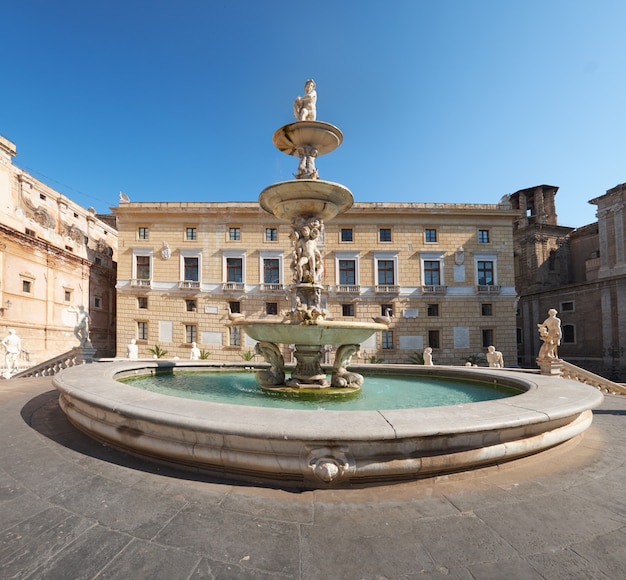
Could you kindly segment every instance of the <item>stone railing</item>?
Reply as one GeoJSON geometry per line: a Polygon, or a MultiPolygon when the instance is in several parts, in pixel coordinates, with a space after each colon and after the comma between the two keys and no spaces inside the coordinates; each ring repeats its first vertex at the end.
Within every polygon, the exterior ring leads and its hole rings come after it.
{"type": "Polygon", "coordinates": [[[71,350],[37,365],[31,367],[12,376],[11,378],[20,378],[46,376],[54,375],[65,368],[85,364],[92,363],[95,349],[91,348],[86,348],[76,347],[71,350]]]}
{"type": "Polygon", "coordinates": [[[610,380],[562,360],[562,376],[567,379],[577,381],[594,387],[606,394],[615,394],[626,395],[626,386],[610,381],[610,380]]]}

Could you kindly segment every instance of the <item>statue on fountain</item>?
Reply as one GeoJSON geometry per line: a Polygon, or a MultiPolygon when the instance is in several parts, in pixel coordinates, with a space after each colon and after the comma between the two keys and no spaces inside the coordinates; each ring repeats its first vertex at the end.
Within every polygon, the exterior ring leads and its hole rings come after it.
{"type": "Polygon", "coordinates": [[[277,345],[273,343],[265,341],[256,342],[255,349],[255,353],[263,357],[266,362],[270,364],[270,369],[263,369],[255,372],[255,377],[258,383],[263,387],[270,387],[281,386],[285,383],[284,359],[277,345]]]}
{"type": "Polygon", "coordinates": [[[344,387],[360,388],[364,381],[363,376],[357,373],[348,371],[346,368],[350,363],[353,356],[358,356],[360,349],[360,345],[356,344],[347,344],[339,347],[336,354],[335,361],[332,372],[331,383],[331,387],[346,388],[344,387]]]}
{"type": "Polygon", "coordinates": [[[304,89],[306,95],[297,97],[294,102],[294,117],[300,121],[316,120],[316,99],[317,101],[316,86],[314,80],[310,79],[305,82],[304,89]]]}

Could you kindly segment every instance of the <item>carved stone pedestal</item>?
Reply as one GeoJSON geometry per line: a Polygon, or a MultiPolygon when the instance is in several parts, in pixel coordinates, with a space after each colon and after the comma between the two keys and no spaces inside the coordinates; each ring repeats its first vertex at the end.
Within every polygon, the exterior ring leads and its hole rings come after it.
{"type": "Polygon", "coordinates": [[[537,358],[536,361],[541,370],[541,374],[544,375],[561,376],[563,368],[561,359],[557,359],[549,358],[541,359],[537,358]]]}
{"type": "Polygon", "coordinates": [[[325,373],[320,364],[322,353],[320,346],[299,345],[295,345],[295,349],[296,366],[293,371],[290,379],[286,382],[287,386],[293,387],[320,388],[329,388],[330,384],[325,373]]]}

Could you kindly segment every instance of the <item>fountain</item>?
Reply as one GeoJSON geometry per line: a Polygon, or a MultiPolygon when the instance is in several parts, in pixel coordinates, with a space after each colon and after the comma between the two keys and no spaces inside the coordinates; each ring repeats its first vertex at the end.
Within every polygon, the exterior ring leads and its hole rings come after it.
{"type": "Polygon", "coordinates": [[[592,409],[602,403],[603,395],[591,387],[553,375],[531,374],[507,369],[402,365],[367,365],[367,369],[380,375],[402,375],[415,381],[406,388],[420,388],[420,378],[449,379],[459,384],[480,382],[515,390],[521,394],[492,401],[426,408],[391,409],[384,404],[374,410],[308,410],[240,405],[181,398],[147,391],[122,382],[124,378],[211,370],[215,372],[255,366],[260,398],[277,389],[312,394],[357,391],[363,384],[365,367],[347,367],[362,342],[377,331],[387,329],[386,323],[348,323],[328,320],[323,300],[322,265],[317,241],[323,233],[324,223],[352,206],[353,196],[344,186],[319,179],[314,159],[335,149],[342,141],[341,132],[335,126],[316,121],[314,82],[307,81],[305,97],[298,97],[294,105],[297,121],[276,131],[273,142],[282,152],[300,157],[296,180],[269,185],[259,196],[262,209],[292,224],[292,262],[291,309],[283,322],[239,318],[231,322],[257,341],[256,349],[268,363],[262,365],[213,363],[202,361],[129,360],[67,368],[53,378],[53,385],[60,391],[59,404],[73,425],[95,439],[140,456],[220,478],[300,489],[311,489],[379,484],[434,476],[500,464],[576,441],[592,422],[592,409]],[[338,346],[330,382],[320,363],[322,345],[338,346]],[[280,344],[295,344],[297,364],[287,380],[280,344]]]}
{"type": "Polygon", "coordinates": [[[317,243],[323,236],[325,222],[348,210],[353,204],[353,194],[343,185],[320,179],[314,162],[317,157],[331,152],[341,144],[343,136],[338,127],[316,120],[316,94],[314,81],[308,80],[305,84],[305,96],[295,99],[294,114],[298,121],[281,127],[273,135],[273,143],[280,151],[299,158],[298,172],[293,180],[273,184],[262,191],[259,197],[260,206],[268,213],[291,224],[292,258],[290,266],[293,282],[289,290],[291,294],[291,310],[284,321],[238,319],[231,322],[257,341],[256,350],[270,365],[270,370],[258,371],[257,379],[262,388],[308,390],[332,387],[338,389],[358,390],[363,382],[363,376],[346,368],[354,355],[358,353],[360,344],[376,332],[387,329],[387,325],[379,322],[363,323],[327,320],[327,313],[323,305],[323,260],[317,243]],[[289,379],[285,380],[284,361],[279,344],[295,344],[294,356],[297,364],[289,379]],[[330,383],[320,363],[324,346],[336,347],[336,355],[330,383]]]}

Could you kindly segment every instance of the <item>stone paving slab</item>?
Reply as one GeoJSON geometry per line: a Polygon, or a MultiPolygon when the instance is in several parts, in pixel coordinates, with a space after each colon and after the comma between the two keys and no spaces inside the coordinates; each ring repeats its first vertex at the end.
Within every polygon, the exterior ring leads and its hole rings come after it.
{"type": "Polygon", "coordinates": [[[297,492],[224,482],[166,468],[97,443],[71,427],[60,409],[49,378],[0,380],[0,579],[45,579],[276,579],[413,579],[422,578],[495,579],[626,579],[626,496],[621,492],[626,478],[626,397],[607,396],[602,406],[594,412],[594,423],[585,435],[550,452],[496,468],[390,486],[360,489],[297,492]]]}

